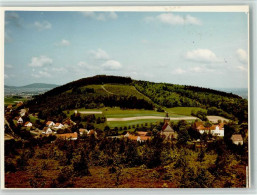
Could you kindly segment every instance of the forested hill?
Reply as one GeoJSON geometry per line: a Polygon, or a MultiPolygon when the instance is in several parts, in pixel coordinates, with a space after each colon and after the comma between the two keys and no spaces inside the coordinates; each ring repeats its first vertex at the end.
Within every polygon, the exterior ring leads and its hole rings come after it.
{"type": "Polygon", "coordinates": [[[33,111],[42,113],[44,115],[55,115],[62,112],[63,110],[79,108],[94,108],[108,106],[118,106],[122,108],[156,109],[161,111],[165,107],[169,108],[174,107],[200,107],[208,109],[208,114],[217,115],[221,115],[230,118],[236,118],[242,121],[247,121],[248,113],[248,101],[237,95],[220,91],[204,88],[192,86],[177,85],[164,83],[156,83],[145,81],[139,81],[126,77],[99,75],[98,76],[90,77],[71,82],[53,89],[41,95],[36,96],[32,101],[28,102],[27,106],[33,111]]]}

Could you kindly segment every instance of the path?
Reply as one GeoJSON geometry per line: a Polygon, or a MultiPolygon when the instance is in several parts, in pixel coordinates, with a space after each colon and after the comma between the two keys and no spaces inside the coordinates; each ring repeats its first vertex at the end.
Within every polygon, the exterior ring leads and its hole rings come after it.
{"type": "Polygon", "coordinates": [[[102,86],[101,86],[103,90],[112,95],[113,95],[115,94],[107,90],[104,86],[103,84],[102,86]]]}
{"type": "Polygon", "coordinates": [[[78,113],[83,114],[102,114],[102,111],[78,111],[78,113]]]}
{"type": "MultiPolygon", "coordinates": [[[[140,116],[138,117],[134,117],[118,118],[109,118],[105,119],[109,122],[112,121],[131,121],[135,120],[150,119],[163,119],[166,117],[156,116],[140,116]]],[[[197,117],[170,117],[170,120],[193,120],[197,119],[197,117]]]]}

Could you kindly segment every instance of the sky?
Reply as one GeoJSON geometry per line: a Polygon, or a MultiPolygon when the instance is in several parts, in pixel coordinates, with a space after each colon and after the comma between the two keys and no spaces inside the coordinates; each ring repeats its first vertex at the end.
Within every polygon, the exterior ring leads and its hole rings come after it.
{"type": "Polygon", "coordinates": [[[101,74],[123,76],[128,76],[134,79],[177,84],[181,84],[212,88],[248,88],[248,26],[246,13],[210,12],[95,12],[51,11],[6,11],[5,16],[5,70],[4,74],[5,85],[20,86],[35,83],[48,83],[61,85],[78,79],[101,74]]]}

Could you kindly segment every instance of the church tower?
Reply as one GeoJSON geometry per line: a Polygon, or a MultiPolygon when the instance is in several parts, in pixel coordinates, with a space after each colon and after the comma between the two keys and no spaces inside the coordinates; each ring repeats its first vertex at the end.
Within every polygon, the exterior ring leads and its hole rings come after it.
{"type": "Polygon", "coordinates": [[[166,116],[164,118],[164,124],[169,124],[170,122],[170,116],[169,118],[168,113],[166,113],[166,116]]]}

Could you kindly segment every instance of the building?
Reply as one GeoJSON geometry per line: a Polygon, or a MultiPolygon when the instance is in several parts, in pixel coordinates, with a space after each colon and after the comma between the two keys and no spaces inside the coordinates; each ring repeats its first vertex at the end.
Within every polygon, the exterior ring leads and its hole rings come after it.
{"type": "Polygon", "coordinates": [[[23,125],[26,127],[32,127],[32,123],[28,121],[23,125]]]}
{"type": "Polygon", "coordinates": [[[61,129],[65,126],[64,125],[60,123],[56,123],[53,127],[55,129],[61,129]]]}
{"type": "Polygon", "coordinates": [[[23,121],[22,117],[19,117],[17,121],[18,124],[22,124],[23,122],[23,121]]]}
{"type": "Polygon", "coordinates": [[[241,135],[242,134],[235,134],[233,135],[232,135],[231,139],[234,144],[238,145],[240,145],[238,144],[243,145],[243,139],[241,135]]]}
{"type": "Polygon", "coordinates": [[[90,132],[86,129],[80,128],[79,131],[79,132],[80,135],[87,134],[90,132]]]}
{"type": "Polygon", "coordinates": [[[56,135],[57,137],[58,138],[66,140],[77,140],[78,136],[76,132],[72,133],[58,134],[56,135]]]}
{"type": "Polygon", "coordinates": [[[165,136],[165,139],[177,139],[178,134],[173,129],[170,125],[169,122],[170,124],[170,119],[168,115],[168,113],[167,113],[165,118],[164,119],[164,124],[163,126],[160,134],[163,136],[165,136]]]}
{"type": "Polygon", "coordinates": [[[51,127],[52,127],[56,124],[52,121],[47,121],[46,126],[51,127]]]}
{"type": "Polygon", "coordinates": [[[53,131],[52,131],[50,127],[44,127],[43,130],[42,134],[52,134],[53,131]]]}
{"type": "Polygon", "coordinates": [[[125,138],[139,142],[144,142],[150,139],[150,136],[142,135],[143,134],[139,135],[133,135],[128,132],[124,135],[124,139],[125,138]]]}
{"type": "Polygon", "coordinates": [[[198,132],[202,134],[204,133],[208,134],[212,134],[214,136],[224,137],[224,123],[216,124],[218,125],[213,125],[210,127],[205,127],[203,122],[196,122],[195,121],[194,126],[198,131],[198,132]]]}
{"type": "Polygon", "coordinates": [[[25,109],[21,109],[20,112],[20,116],[22,117],[26,114],[27,110],[25,109]]]}

